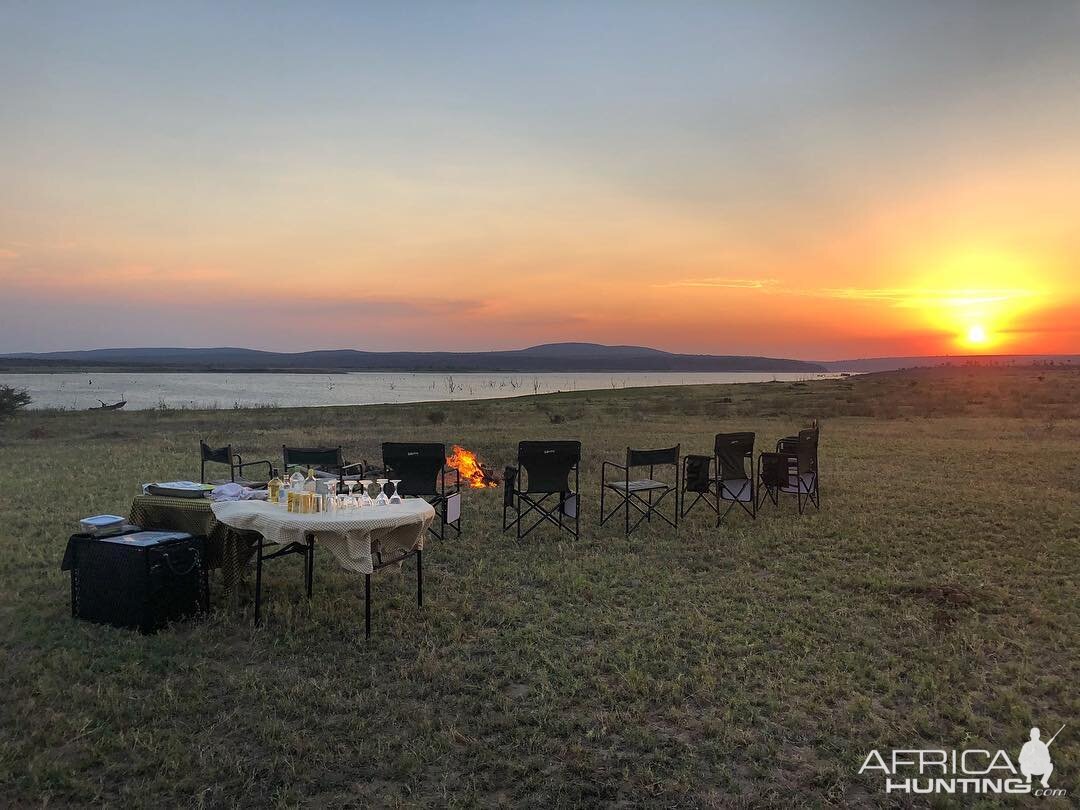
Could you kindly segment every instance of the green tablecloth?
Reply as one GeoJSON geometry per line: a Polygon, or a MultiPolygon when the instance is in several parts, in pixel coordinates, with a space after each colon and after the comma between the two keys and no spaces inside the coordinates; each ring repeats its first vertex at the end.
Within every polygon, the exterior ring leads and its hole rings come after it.
{"type": "Polygon", "coordinates": [[[253,532],[234,529],[216,519],[211,509],[211,502],[205,498],[195,499],[149,495],[140,495],[133,498],[128,521],[147,530],[173,530],[206,537],[206,563],[208,568],[222,570],[223,590],[227,596],[232,594],[244,567],[253,554],[259,540],[259,535],[253,532]]]}

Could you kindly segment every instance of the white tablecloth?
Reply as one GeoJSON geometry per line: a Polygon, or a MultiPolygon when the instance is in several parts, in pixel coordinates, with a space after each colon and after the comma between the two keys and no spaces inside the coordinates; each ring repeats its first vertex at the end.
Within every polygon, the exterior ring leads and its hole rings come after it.
{"type": "Polygon", "coordinates": [[[381,553],[383,561],[389,561],[409,550],[422,549],[427,529],[435,517],[435,510],[422,499],[409,498],[399,504],[372,506],[354,510],[309,514],[289,513],[284,505],[258,501],[238,501],[214,502],[211,507],[217,520],[231,527],[260,533],[266,542],[281,544],[296,542],[305,543],[308,535],[313,535],[319,544],[328,548],[342,566],[348,570],[366,574],[373,573],[373,554],[381,553]]]}

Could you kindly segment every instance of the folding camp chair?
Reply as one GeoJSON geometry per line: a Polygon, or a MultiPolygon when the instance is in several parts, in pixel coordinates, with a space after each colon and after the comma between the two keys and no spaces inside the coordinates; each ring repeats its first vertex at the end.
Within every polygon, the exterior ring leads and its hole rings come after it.
{"type": "Polygon", "coordinates": [[[291,447],[283,445],[283,464],[284,474],[289,475],[289,467],[312,468],[318,477],[323,479],[337,477],[341,486],[346,480],[362,480],[367,469],[366,462],[350,463],[344,461],[341,448],[305,448],[291,447]]]}
{"type": "Polygon", "coordinates": [[[521,441],[518,448],[517,466],[506,466],[504,474],[503,532],[514,526],[517,539],[522,539],[546,521],[578,538],[580,529],[579,470],[582,444],[578,441],[521,441]],[[523,519],[534,512],[539,516],[523,531],[523,519]],[[508,521],[507,512],[513,510],[514,518],[508,521]],[[553,495],[558,499],[553,503],[548,501],[553,495]],[[571,472],[574,479],[572,486],[569,480],[571,472]]]}
{"type": "Polygon", "coordinates": [[[820,510],[818,463],[818,427],[801,430],[797,437],[786,437],[778,441],[776,453],[762,453],[759,459],[759,470],[758,474],[760,498],[759,506],[767,496],[775,505],[779,505],[779,494],[796,495],[799,514],[803,513],[807,504],[811,503],[820,510]]]}
{"type": "Polygon", "coordinates": [[[688,456],[684,459],[681,515],[685,516],[698,502],[703,502],[716,513],[718,526],[737,504],[752,517],[756,519],[757,503],[753,458],[755,436],[754,432],[717,433],[714,440],[714,456],[688,456]],[[688,507],[686,502],[688,492],[696,495],[688,507]],[[710,471],[714,458],[717,472],[714,476],[710,471]],[[723,502],[727,504],[726,510],[721,511],[723,502]]]}
{"type": "Polygon", "coordinates": [[[621,509],[624,513],[625,532],[628,537],[643,521],[651,522],[651,517],[655,515],[677,530],[679,516],[678,497],[680,478],[680,445],[671,448],[651,450],[638,450],[627,448],[625,465],[605,461],[602,466],[601,499],[601,527],[621,509]],[[674,485],[655,479],[655,467],[668,465],[674,468],[674,485]],[[672,520],[659,510],[660,504],[669,493],[675,493],[672,520]],[[619,499],[613,509],[606,511],[605,494],[609,489],[619,499]],[[631,479],[631,470],[648,466],[648,478],[631,479]],[[608,479],[606,470],[610,467],[622,471],[623,475],[619,478],[608,479]],[[630,522],[631,506],[640,513],[635,523],[630,522]]]}
{"type": "Polygon", "coordinates": [[[201,465],[200,470],[200,483],[206,483],[205,468],[207,462],[228,465],[230,469],[230,482],[237,482],[237,474],[241,475],[239,483],[252,483],[244,478],[244,468],[265,465],[267,470],[266,482],[275,476],[275,471],[270,461],[264,460],[244,462],[240,454],[233,452],[231,444],[218,448],[211,448],[204,440],[200,440],[201,465]]]}
{"type": "Polygon", "coordinates": [[[438,443],[412,443],[386,442],[381,446],[385,478],[400,479],[397,491],[403,496],[411,496],[423,498],[435,508],[439,517],[438,528],[429,527],[429,533],[441,540],[445,539],[445,528],[448,526],[460,535],[461,508],[460,473],[457,469],[447,467],[445,445],[438,443]],[[451,474],[455,477],[448,488],[446,481],[451,474]]]}

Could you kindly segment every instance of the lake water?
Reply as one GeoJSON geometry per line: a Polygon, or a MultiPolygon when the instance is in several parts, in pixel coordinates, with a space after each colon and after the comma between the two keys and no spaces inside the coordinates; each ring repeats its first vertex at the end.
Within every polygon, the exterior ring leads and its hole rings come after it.
{"type": "Polygon", "coordinates": [[[715,384],[779,381],[798,381],[835,377],[839,374],[775,373],[685,373],[670,372],[498,374],[492,373],[401,373],[355,372],[338,374],[221,373],[86,373],[0,374],[0,383],[30,390],[33,408],[85,409],[99,404],[127,400],[127,409],[178,408],[222,408],[268,406],[307,406],[350,405],[498,398],[565,391],[597,390],[670,385],[715,384]]]}

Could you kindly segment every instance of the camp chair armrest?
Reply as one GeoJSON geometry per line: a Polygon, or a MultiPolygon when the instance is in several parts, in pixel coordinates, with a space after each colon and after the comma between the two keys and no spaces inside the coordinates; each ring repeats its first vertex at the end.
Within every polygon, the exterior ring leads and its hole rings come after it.
{"type": "Polygon", "coordinates": [[[440,472],[445,488],[448,493],[452,493],[460,491],[460,484],[461,480],[460,471],[456,468],[444,465],[440,472]],[[445,485],[446,477],[446,476],[453,472],[454,477],[454,482],[448,486],[445,485]]]}
{"type": "Polygon", "coordinates": [[[275,473],[273,465],[269,460],[262,460],[243,462],[239,454],[236,454],[236,461],[234,466],[242,472],[245,467],[265,465],[268,469],[269,477],[273,477],[275,473]]]}
{"type": "Polygon", "coordinates": [[[622,471],[624,480],[628,480],[629,470],[627,466],[614,462],[608,461],[604,461],[602,465],[602,486],[607,484],[606,483],[607,470],[609,466],[622,471]]]}
{"type": "Polygon", "coordinates": [[[343,475],[347,470],[358,468],[361,473],[364,473],[368,468],[366,462],[362,461],[357,463],[343,464],[341,467],[341,471],[343,475]]]}

